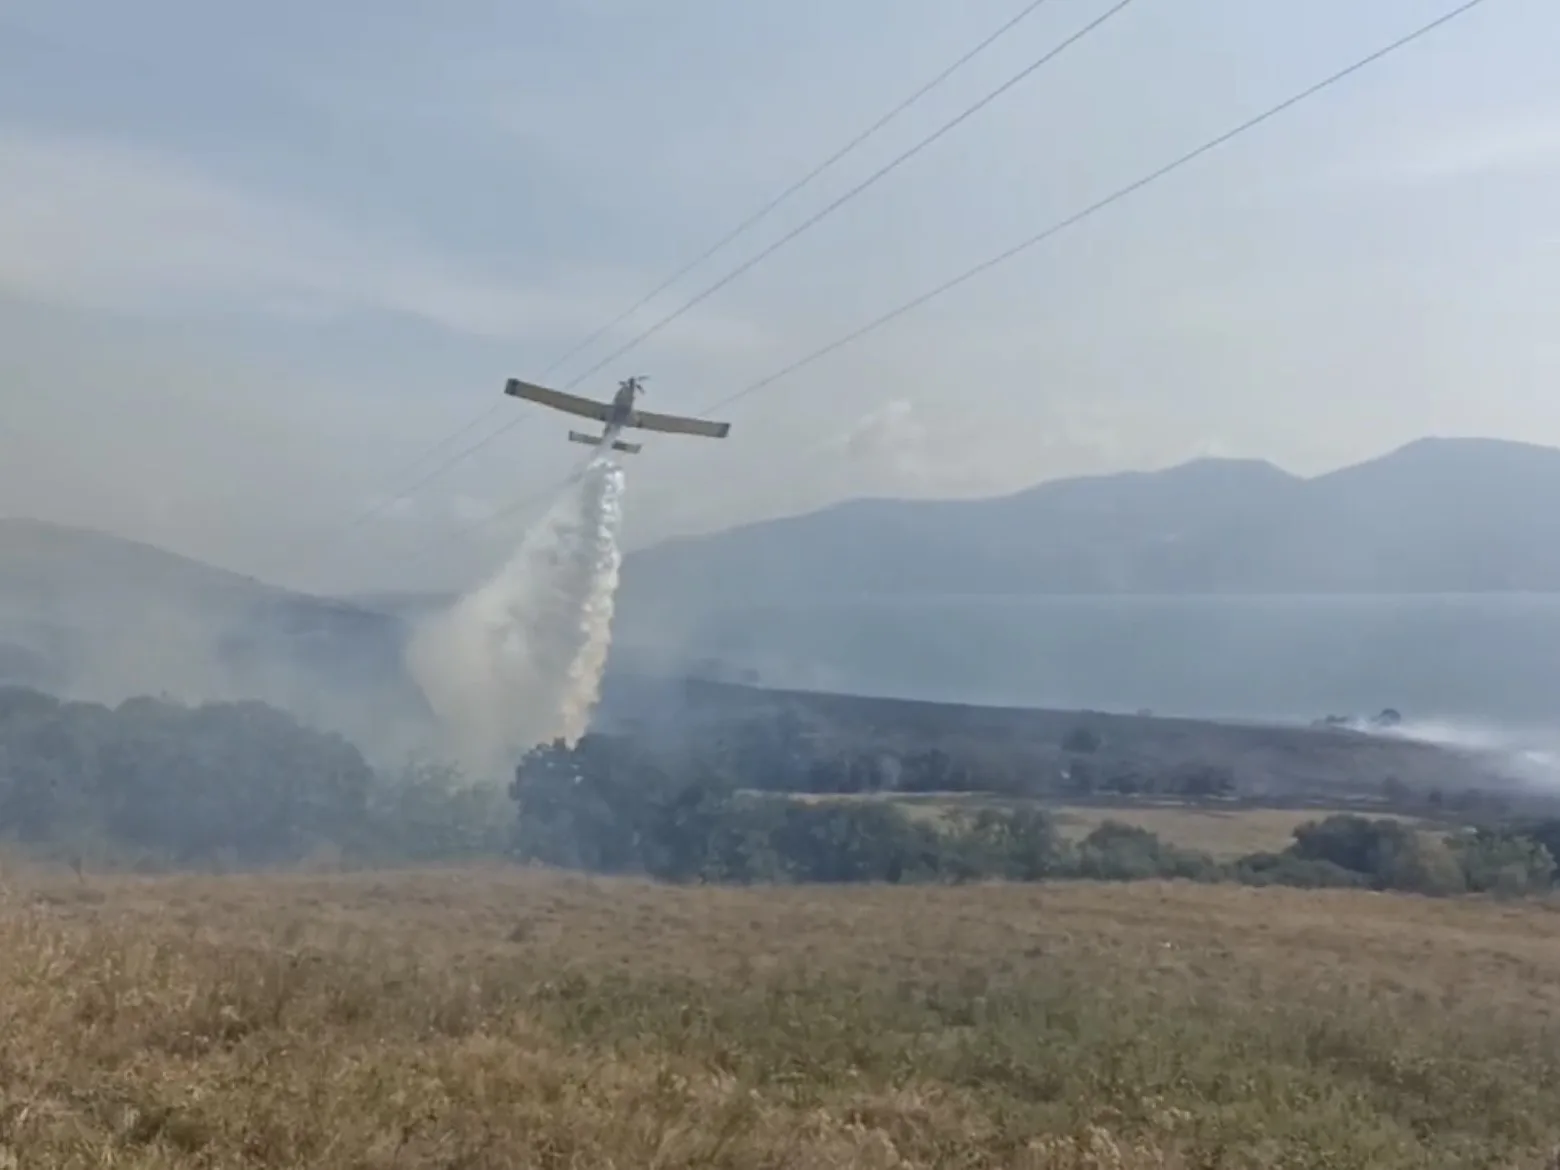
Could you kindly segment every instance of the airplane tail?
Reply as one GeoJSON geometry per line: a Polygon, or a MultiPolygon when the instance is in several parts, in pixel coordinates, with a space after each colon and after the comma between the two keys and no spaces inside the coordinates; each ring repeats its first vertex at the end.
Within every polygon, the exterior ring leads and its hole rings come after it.
{"type": "MultiPolygon", "coordinates": [[[[602,437],[588,435],[577,431],[570,431],[568,437],[570,441],[587,445],[596,446],[602,443],[602,437]]],[[[619,440],[614,440],[611,445],[614,450],[632,454],[641,451],[641,444],[630,443],[619,440]]]]}

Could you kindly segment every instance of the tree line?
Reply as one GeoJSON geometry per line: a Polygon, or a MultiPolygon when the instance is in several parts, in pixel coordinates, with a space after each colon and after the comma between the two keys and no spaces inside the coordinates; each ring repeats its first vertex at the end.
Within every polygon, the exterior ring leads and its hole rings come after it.
{"type": "Polygon", "coordinates": [[[392,775],[376,771],[347,739],[303,725],[289,714],[259,702],[208,703],[194,707],[145,696],[113,706],[61,700],[26,688],[0,686],[0,840],[76,860],[157,867],[286,865],[324,854],[375,860],[431,860],[497,852],[507,845],[512,807],[500,794],[460,784],[453,771],[414,761],[392,775]]]}
{"type": "Polygon", "coordinates": [[[913,794],[974,793],[1019,797],[1169,797],[1194,800],[1227,798],[1237,794],[1237,779],[1229,765],[1207,761],[1154,764],[1103,755],[1104,737],[1085,721],[1068,728],[1055,743],[1037,745],[1033,740],[1006,742],[950,732],[931,746],[919,745],[889,750],[859,729],[806,720],[789,706],[732,719],[692,751],[706,765],[741,777],[745,787],[771,792],[855,794],[889,791],[913,794]]]}
{"type": "Polygon", "coordinates": [[[1069,840],[1046,810],[1026,804],[942,808],[920,816],[900,802],[760,791],[740,786],[736,778],[690,761],[681,767],[643,751],[628,737],[587,735],[571,748],[561,743],[535,749],[522,761],[510,790],[518,808],[513,853],[525,860],[604,873],[639,874],[667,881],[738,882],[876,882],[1085,879],[1122,881],[1156,879],[1408,891],[1442,895],[1473,892],[1518,895],[1550,889],[1557,883],[1555,856],[1560,853],[1560,820],[1487,827],[1450,833],[1424,832],[1396,818],[1335,814],[1297,828],[1288,848],[1223,861],[1166,842],[1144,828],[1108,820],[1079,841],[1069,840]]]}
{"type": "MultiPolygon", "coordinates": [[[[540,746],[522,760],[508,789],[466,784],[454,770],[416,761],[392,772],[375,770],[352,744],[256,701],[188,706],[149,697],[112,705],[64,701],[23,688],[0,688],[0,841],[75,859],[162,868],[277,866],[328,856],[368,864],[498,857],[672,881],[735,882],[858,882],[1172,878],[1269,884],[1518,894],[1555,886],[1560,822],[1493,820],[1476,829],[1435,835],[1386,817],[1332,816],[1301,828],[1288,848],[1223,862],[1173,845],[1142,829],[1109,821],[1081,840],[1068,839],[1053,816],[1031,802],[992,800],[984,807],[922,806],[870,795],[886,785],[864,783],[869,761],[859,752],[796,752],[782,725],[769,731],[770,752],[755,748],[762,728],[744,724],[741,753],[714,739],[656,750],[634,735],[587,734],[577,744],[540,746]]],[[[965,764],[931,750],[899,762],[898,780],[919,778],[928,791],[980,791],[965,764]]],[[[1090,745],[1079,736],[1068,750],[1086,761],[1090,745]]],[[[894,773],[882,757],[872,759],[872,776],[894,773]]],[[[1189,769],[1192,786],[1209,783],[1207,774],[1189,769]]]]}

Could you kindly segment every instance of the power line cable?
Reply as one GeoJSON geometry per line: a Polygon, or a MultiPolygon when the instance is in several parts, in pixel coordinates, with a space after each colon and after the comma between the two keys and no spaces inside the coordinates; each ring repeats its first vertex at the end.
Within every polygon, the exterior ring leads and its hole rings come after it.
{"type": "MultiPolygon", "coordinates": [[[[1413,43],[1486,2],[1482,0],[1466,0],[1462,4],[1216,136],[1011,247],[987,259],[740,390],[699,410],[702,416],[739,402],[838,350],[1087,219],[1358,72],[1413,43]]],[[[578,470],[542,495],[529,495],[495,515],[456,530],[449,539],[455,539],[527,508],[572,481],[579,474],[578,470]]]]}
{"type": "Polygon", "coordinates": [[[921,139],[780,238],[590,367],[580,377],[585,378],[632,350],[856,197],[953,130],[1128,7],[1135,0],[1118,0],[1115,4],[931,133],[921,139]]]}
{"type": "MultiPolygon", "coordinates": [[[[610,362],[624,355],[815,225],[962,123],[1135,1],[1118,0],[1113,6],[929,135],[925,137],[776,241],[598,362],[564,384],[563,389],[572,389],[610,362]]],[[[361,523],[396,503],[414,494],[474,454],[522,424],[525,416],[518,416],[456,453],[400,494],[378,504],[356,522],[361,523]]],[[[501,404],[489,409],[485,418],[501,408],[501,404]]]]}
{"type": "MultiPolygon", "coordinates": [[[[1116,0],[1116,3],[957,114],[758,253],[601,360],[563,385],[570,390],[612,361],[624,355],[748,271],[907,162],[1127,8],[1135,0],[1116,0]]],[[[524,416],[518,416],[441,463],[400,496],[382,503],[380,510],[416,492],[486,446],[524,423],[524,416]]],[[[486,412],[490,416],[499,406],[486,412]]]]}
{"type": "Polygon", "coordinates": [[[556,368],[591,346],[698,267],[794,195],[901,114],[1017,27],[1048,0],[1031,0],[1028,4],[945,69],[833,153],[718,240],[635,302],[557,360],[552,368],[556,368]]]}
{"type": "MultiPolygon", "coordinates": [[[[629,307],[585,337],[540,372],[539,377],[544,379],[627,320],[671,286],[728,246],[857,148],[1033,14],[1049,0],[1031,0],[1022,9],[821,162],[777,194],[697,256],[680,267],[629,307]]],[[[475,419],[446,436],[399,469],[392,478],[398,480],[438,452],[471,433],[506,407],[498,402],[475,419]]],[[[438,477],[492,439],[466,450],[423,480],[398,495],[373,505],[347,524],[348,531],[360,525],[438,477]]],[[[594,369],[570,384],[570,388],[593,373],[594,369]]]]}
{"type": "Polygon", "coordinates": [[[1464,3],[1224,132],[1037,233],[906,302],[735,393],[708,406],[701,413],[722,409],[755,393],[872,332],[1074,226],[1306,100],[1414,42],[1483,4],[1486,0],[1465,0],[1464,3]]]}
{"type": "Polygon", "coordinates": [[[836,163],[865,142],[895,118],[948,79],[954,73],[1017,26],[1048,0],[1032,0],[1016,14],[823,161],[778,194],[697,257],[672,274],[630,307],[579,343],[559,359],[554,368],[586,349],[697,267],[735,240],[836,163]]]}

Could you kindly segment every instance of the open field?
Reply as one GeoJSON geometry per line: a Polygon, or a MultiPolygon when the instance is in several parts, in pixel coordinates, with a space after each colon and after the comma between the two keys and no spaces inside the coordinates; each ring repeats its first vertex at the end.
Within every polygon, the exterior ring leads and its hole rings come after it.
{"type": "MultiPolygon", "coordinates": [[[[1280,851],[1293,843],[1294,829],[1308,822],[1322,820],[1333,813],[1358,810],[1247,808],[1224,809],[1189,805],[1180,807],[1162,806],[1116,807],[1063,807],[1052,810],[1064,835],[1079,840],[1108,820],[1131,825],[1156,833],[1165,843],[1206,853],[1217,860],[1230,860],[1261,851],[1280,851]]],[[[1385,817],[1393,814],[1371,810],[1367,815],[1385,817]]],[[[1412,822],[1414,818],[1394,818],[1412,822]]]]}
{"type": "MultiPolygon", "coordinates": [[[[1280,851],[1293,843],[1293,831],[1302,824],[1346,812],[1361,815],[1361,809],[1229,807],[1210,805],[1118,805],[1060,806],[1042,802],[1038,805],[1053,815],[1062,834],[1076,842],[1107,821],[1140,827],[1156,834],[1167,844],[1204,853],[1223,862],[1262,851],[1280,851]]],[[[956,809],[972,810],[989,805],[1005,807],[1026,803],[978,794],[914,795],[882,794],[861,795],[805,794],[794,798],[807,801],[867,800],[892,802],[914,819],[937,822],[956,809]]],[[[1431,832],[1445,832],[1415,818],[1372,809],[1362,815],[1400,820],[1422,825],[1431,832]]]]}
{"type": "Polygon", "coordinates": [[[1539,902],[1516,904],[1162,884],[762,889],[672,888],[499,868],[326,876],[74,880],[10,874],[0,902],[0,1167],[309,1167],[325,1170],[535,1167],[1217,1167],[1362,1168],[1543,1167],[1560,1134],[1560,907],[1539,902]]]}

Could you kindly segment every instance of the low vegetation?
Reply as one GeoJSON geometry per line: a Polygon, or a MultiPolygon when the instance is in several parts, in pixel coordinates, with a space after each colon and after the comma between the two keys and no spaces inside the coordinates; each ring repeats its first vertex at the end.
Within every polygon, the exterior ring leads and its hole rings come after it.
{"type": "Polygon", "coordinates": [[[813,793],[984,794],[1052,802],[1119,804],[1171,800],[1244,799],[1269,805],[1369,803],[1403,813],[1490,816],[1541,811],[1539,795],[1505,774],[1503,760],[1386,735],[1391,720],[1361,721],[1360,726],[1278,727],[1135,715],[1001,708],[775,690],[694,679],[681,686],[608,680],[604,730],[618,731],[659,754],[692,753],[713,770],[741,777],[745,785],[767,791],[813,793]]]}
{"type": "Polygon", "coordinates": [[[1462,1167],[1542,1168],[1560,1135],[1560,920],[1538,901],[1509,905],[1179,884],[735,889],[675,887],[494,868],[421,873],[65,880],[9,871],[0,904],[0,1166],[139,1170],[303,1166],[324,1170],[545,1167],[1062,1168],[1455,1170],[1462,1167]]]}
{"type": "Polygon", "coordinates": [[[760,882],[930,881],[1185,878],[1193,881],[1410,891],[1433,894],[1492,892],[1513,895],[1550,890],[1557,875],[1552,847],[1560,848],[1560,823],[1551,821],[1427,835],[1396,818],[1337,814],[1298,825],[1288,847],[1225,860],[1166,842],[1147,829],[1108,818],[1076,842],[1060,831],[1056,819],[1034,805],[947,808],[938,818],[915,817],[891,801],[801,800],[740,789],[733,780],[709,772],[672,770],[627,739],[587,735],[572,749],[561,744],[533,751],[521,765],[511,791],[520,809],[513,849],[523,859],[604,873],[643,874],[667,881],[760,882]]]}
{"type": "MultiPolygon", "coordinates": [[[[1000,797],[915,816],[897,799],[821,798],[738,771],[719,736],[670,748],[645,737],[597,734],[530,753],[507,790],[469,787],[438,767],[377,774],[351,745],[259,704],[182,705],[140,698],[111,709],[12,689],[0,698],[0,984],[0,1170],[315,1167],[325,1170],[496,1170],[500,1167],[1101,1168],[1131,1170],[1550,1168],[1560,1124],[1560,925],[1553,889],[1560,822],[1494,817],[1460,828],[1339,812],[1295,819],[1286,840],[1210,855],[1126,821],[1155,809],[1109,809],[1080,830],[1033,802],[1000,797]],[[1376,897],[1383,890],[1510,895],[1512,899],[1376,897]],[[372,870],[388,863],[466,862],[465,868],[372,870]]],[[[1080,734],[1066,750],[1100,750],[1080,734]]]]}
{"type": "MultiPolygon", "coordinates": [[[[345,739],[315,731],[260,703],[211,704],[194,708],[146,698],[110,708],[13,690],[0,692],[0,836],[86,867],[248,869],[339,860],[361,865],[508,857],[604,873],[644,875],[664,880],[739,883],[940,882],[1182,878],[1197,881],[1517,895],[1545,891],[1555,884],[1560,821],[1494,821],[1457,831],[1421,832],[1394,818],[1338,815],[1302,822],[1286,846],[1218,858],[1109,815],[1079,839],[1066,833],[1052,813],[1030,801],[954,807],[933,818],[914,816],[891,800],[800,800],[794,786],[766,783],[792,759],[783,736],[767,766],[735,771],[718,736],[668,752],[634,736],[589,734],[576,745],[538,748],[523,761],[509,790],[464,785],[449,771],[424,766],[382,776],[345,739]]],[[[906,766],[947,770],[937,757],[906,766]]]]}
{"type": "MultiPolygon", "coordinates": [[[[1292,843],[1295,830],[1306,824],[1333,815],[1360,815],[1341,808],[1270,808],[1214,803],[1187,803],[1175,805],[1099,806],[1056,806],[1053,812],[1062,833],[1072,840],[1080,840],[1109,820],[1142,828],[1179,847],[1206,853],[1218,861],[1232,861],[1251,853],[1280,852],[1292,843]]],[[[1411,816],[1383,812],[1372,815],[1400,819],[1432,836],[1446,833],[1446,827],[1411,816]]]]}
{"type": "Polygon", "coordinates": [[[341,737],[309,728],[285,712],[258,702],[212,703],[194,707],[152,698],[135,698],[116,706],[64,701],[24,688],[0,688],[0,840],[91,867],[190,868],[247,868],[286,865],[317,857],[351,856],[361,861],[454,859],[499,854],[508,840],[513,808],[500,792],[463,785],[450,769],[415,763],[392,775],[375,772],[356,747],[341,737]]]}

